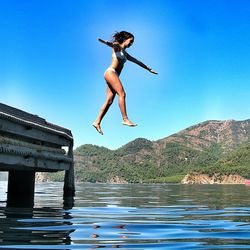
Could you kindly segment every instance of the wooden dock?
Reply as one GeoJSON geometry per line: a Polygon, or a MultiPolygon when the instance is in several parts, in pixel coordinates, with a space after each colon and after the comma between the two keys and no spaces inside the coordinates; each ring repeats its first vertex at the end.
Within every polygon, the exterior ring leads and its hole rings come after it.
{"type": "Polygon", "coordinates": [[[69,197],[74,196],[75,191],[74,178],[73,155],[73,138],[70,130],[48,122],[44,119],[40,117],[12,107],[0,103],[0,171],[9,171],[7,206],[33,206],[34,200],[35,172],[46,172],[65,171],[64,188],[64,196],[69,197]]]}

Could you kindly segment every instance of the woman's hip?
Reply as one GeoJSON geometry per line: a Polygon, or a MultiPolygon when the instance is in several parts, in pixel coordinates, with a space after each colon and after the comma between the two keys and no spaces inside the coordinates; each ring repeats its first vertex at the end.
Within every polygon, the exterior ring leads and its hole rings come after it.
{"type": "Polygon", "coordinates": [[[104,73],[104,78],[106,74],[110,72],[114,72],[117,76],[119,76],[115,69],[111,67],[108,67],[104,73]]]}

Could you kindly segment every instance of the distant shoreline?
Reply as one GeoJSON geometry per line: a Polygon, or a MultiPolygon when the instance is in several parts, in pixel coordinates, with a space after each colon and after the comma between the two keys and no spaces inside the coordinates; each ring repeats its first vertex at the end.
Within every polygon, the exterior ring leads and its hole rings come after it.
{"type": "MultiPolygon", "coordinates": [[[[226,174],[218,173],[210,174],[198,173],[194,172],[184,175],[179,175],[177,179],[176,177],[178,176],[167,177],[160,179],[158,179],[140,182],[129,182],[117,177],[113,178],[106,182],[85,182],[77,180],[76,179],[76,183],[85,183],[116,184],[246,184],[247,179],[237,174],[226,174]]],[[[51,180],[48,178],[43,178],[41,177],[45,177],[40,174],[42,173],[37,173],[36,180],[37,183],[48,182],[58,182],[58,180],[56,181],[51,180]]]]}

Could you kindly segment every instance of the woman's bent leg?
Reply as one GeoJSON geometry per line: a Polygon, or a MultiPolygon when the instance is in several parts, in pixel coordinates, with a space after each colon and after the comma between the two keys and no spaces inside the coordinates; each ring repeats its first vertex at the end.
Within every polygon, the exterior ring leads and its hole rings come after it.
{"type": "Polygon", "coordinates": [[[123,122],[124,125],[132,126],[136,126],[136,124],[135,124],[128,119],[126,108],[126,104],[125,97],[126,99],[126,94],[124,90],[121,82],[118,76],[115,72],[109,71],[105,73],[105,78],[107,82],[107,83],[114,92],[117,93],[118,97],[118,102],[121,113],[122,114],[123,122]]]}

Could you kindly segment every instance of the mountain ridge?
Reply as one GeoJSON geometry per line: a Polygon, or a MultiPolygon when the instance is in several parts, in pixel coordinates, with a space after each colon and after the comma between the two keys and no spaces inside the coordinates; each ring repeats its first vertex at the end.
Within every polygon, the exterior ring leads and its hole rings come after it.
{"type": "MultiPolygon", "coordinates": [[[[231,174],[231,170],[222,159],[229,157],[233,152],[250,150],[248,147],[243,148],[250,143],[250,119],[241,121],[231,120],[213,120],[205,121],[189,127],[164,138],[153,141],[143,138],[137,138],[114,150],[90,144],[83,145],[74,150],[76,181],[104,182],[109,182],[112,180],[119,180],[119,182],[155,182],[167,180],[169,177],[172,181],[174,176],[178,176],[178,180],[189,172],[205,172],[209,173],[216,170],[231,174]]],[[[241,168],[240,172],[250,177],[250,170],[248,170],[250,164],[245,153],[244,158],[241,162],[241,168]],[[244,166],[244,160],[246,160],[246,165],[244,166]],[[242,171],[242,168],[247,171],[242,171]]],[[[233,173],[237,167],[234,166],[233,173]]]]}

